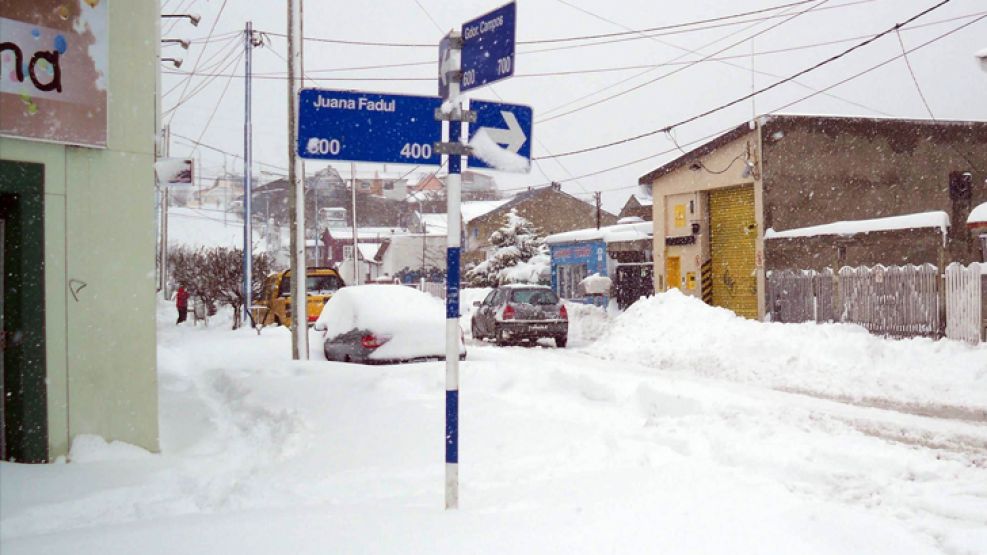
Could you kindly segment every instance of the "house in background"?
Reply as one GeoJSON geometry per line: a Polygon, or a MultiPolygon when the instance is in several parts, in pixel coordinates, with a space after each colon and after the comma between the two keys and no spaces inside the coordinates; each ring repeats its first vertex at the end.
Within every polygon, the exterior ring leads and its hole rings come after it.
{"type": "Polygon", "coordinates": [[[770,270],[839,268],[845,265],[968,263],[979,258],[979,245],[965,224],[972,207],[987,200],[987,191],[983,186],[987,170],[987,122],[957,122],[773,114],[742,125],[639,178],[653,193],[655,284],[657,291],[673,287],[749,318],[763,318],[765,311],[765,272],[770,270]],[[825,226],[848,221],[829,230],[851,229],[853,233],[816,233],[815,226],[825,226]]]}
{"type": "MultiPolygon", "coordinates": [[[[507,214],[513,210],[529,221],[544,234],[548,235],[595,226],[597,215],[596,207],[562,191],[558,184],[524,191],[506,201],[489,201],[500,203],[477,206],[491,209],[478,216],[470,218],[465,223],[466,235],[463,245],[463,263],[478,263],[486,258],[490,247],[489,240],[490,235],[505,224],[507,214]]],[[[600,227],[616,224],[618,218],[611,213],[600,210],[600,227]]],[[[464,217],[470,209],[463,209],[464,217]]]]}
{"type": "Polygon", "coordinates": [[[635,217],[639,218],[643,221],[653,221],[653,202],[651,196],[642,192],[638,192],[631,195],[618,214],[618,218],[622,220],[635,217]]]}

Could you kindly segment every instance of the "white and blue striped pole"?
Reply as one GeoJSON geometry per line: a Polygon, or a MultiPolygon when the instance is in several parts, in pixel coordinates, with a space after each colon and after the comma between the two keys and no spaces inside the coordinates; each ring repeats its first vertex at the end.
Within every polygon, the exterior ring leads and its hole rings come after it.
{"type": "MultiPolygon", "coordinates": [[[[448,157],[447,200],[448,225],[447,230],[446,331],[446,404],[445,449],[445,505],[447,510],[458,508],[458,436],[459,396],[459,349],[460,337],[459,316],[461,225],[461,154],[453,151],[448,157]]],[[[445,100],[452,103],[452,117],[449,123],[448,142],[454,147],[460,145],[462,124],[459,118],[461,112],[459,99],[460,85],[458,75],[460,68],[460,47],[457,43],[459,36],[454,30],[450,35],[452,46],[450,54],[451,62],[447,68],[455,77],[450,79],[445,100]]]]}

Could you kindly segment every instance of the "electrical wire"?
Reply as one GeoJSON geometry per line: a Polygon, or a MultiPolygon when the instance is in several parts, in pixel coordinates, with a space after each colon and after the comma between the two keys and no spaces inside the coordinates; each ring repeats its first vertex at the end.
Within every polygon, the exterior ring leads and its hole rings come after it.
{"type": "MultiPolygon", "coordinates": [[[[820,0],[820,2],[800,12],[789,15],[783,20],[715,51],[708,55],[704,56],[694,64],[686,65],[664,73],[646,81],[582,106],[547,117],[543,117],[534,123],[541,124],[597,106],[602,103],[610,101],[675,75],[728,50],[753,39],[777,28],[824,4],[827,0],[820,0]]],[[[567,106],[618,85],[650,72],[649,70],[612,85],[576,99],[567,103],[548,110],[548,114],[562,107],[567,106]]],[[[699,47],[696,51],[700,51],[705,48],[723,40],[722,38],[699,47]]],[[[738,34],[754,26],[749,26],[734,34],[738,34]]]]}
{"type": "MultiPolygon", "coordinates": [[[[728,102],[664,127],[608,143],[571,151],[555,155],[555,157],[564,157],[602,149],[630,142],[669,131],[675,128],[708,116],[764,93],[801,76],[807,74],[844,57],[855,51],[868,45],[899,28],[943,6],[953,0],[942,0],[936,4],[901,22],[843,51],[795,73],[785,78],[728,102]]],[[[824,92],[827,88],[813,93],[803,98],[810,98],[824,92]]],[[[965,27],[983,18],[983,16],[960,27],[965,27]]],[[[543,156],[538,159],[550,158],[543,156]]],[[[949,33],[955,32],[958,28],[949,33]]]]}
{"type": "MultiPolygon", "coordinates": [[[[221,18],[225,9],[228,0],[224,0],[213,22],[207,35],[207,39],[212,37],[217,25],[221,18]]],[[[175,108],[177,108],[183,105],[186,99],[185,94],[192,79],[190,78],[185,81],[185,85],[180,95],[178,103],[175,108]]],[[[197,70],[204,54],[208,46],[206,45],[200,50],[192,69],[193,72],[197,70]]],[[[173,121],[177,111],[177,110],[171,113],[169,117],[169,124],[173,121]]]]}

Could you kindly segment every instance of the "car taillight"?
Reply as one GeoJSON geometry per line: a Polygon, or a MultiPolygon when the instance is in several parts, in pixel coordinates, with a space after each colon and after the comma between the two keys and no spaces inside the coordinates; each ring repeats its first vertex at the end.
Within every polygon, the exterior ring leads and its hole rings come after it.
{"type": "Polygon", "coordinates": [[[515,316],[515,309],[510,305],[506,305],[503,310],[502,317],[503,320],[513,319],[515,316]]]}
{"type": "Polygon", "coordinates": [[[567,311],[565,306],[563,304],[560,309],[559,313],[560,319],[564,320],[568,320],[568,316],[567,311]]]}
{"type": "Polygon", "coordinates": [[[361,337],[361,344],[364,348],[369,349],[375,349],[381,346],[388,341],[389,338],[385,337],[379,337],[374,334],[366,334],[361,337]]]}

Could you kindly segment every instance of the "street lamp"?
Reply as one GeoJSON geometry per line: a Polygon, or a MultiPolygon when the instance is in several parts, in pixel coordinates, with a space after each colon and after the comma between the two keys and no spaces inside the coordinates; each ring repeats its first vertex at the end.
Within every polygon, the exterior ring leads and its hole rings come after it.
{"type": "Polygon", "coordinates": [[[183,62],[184,61],[180,58],[174,58],[168,57],[166,58],[161,58],[162,63],[163,62],[171,62],[174,66],[175,68],[179,68],[182,66],[183,62]]]}
{"type": "Polygon", "coordinates": [[[196,14],[163,14],[159,17],[164,18],[186,18],[190,21],[193,26],[198,26],[198,25],[202,17],[196,14]]]}
{"type": "Polygon", "coordinates": [[[987,48],[985,48],[975,53],[975,57],[979,59],[981,69],[987,72],[987,48]]]}

